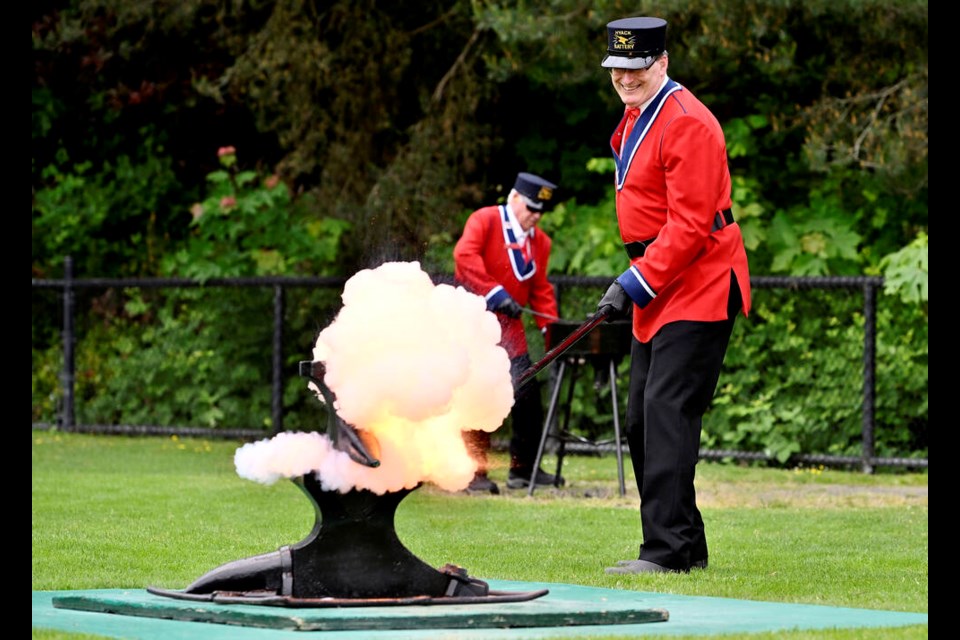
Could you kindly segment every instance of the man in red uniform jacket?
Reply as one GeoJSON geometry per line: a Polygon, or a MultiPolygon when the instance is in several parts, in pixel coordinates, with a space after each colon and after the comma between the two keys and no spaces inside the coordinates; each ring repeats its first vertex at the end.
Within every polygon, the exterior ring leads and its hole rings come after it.
{"type": "Polygon", "coordinates": [[[713,397],[736,315],[749,313],[751,296],[747,258],[740,229],[732,217],[731,185],[724,134],[714,115],[687,89],[667,76],[666,20],[650,17],[635,17],[608,22],[608,51],[600,66],[610,70],[611,82],[626,108],[610,142],[615,163],[616,219],[631,264],[611,285],[596,308],[611,320],[633,313],[630,380],[625,428],[639,493],[642,539],[637,559],[625,560],[605,570],[609,573],[682,572],[707,567],[708,549],[702,517],[696,502],[694,481],[699,452],[702,418],[713,397]]]}
{"type": "MultiPolygon", "coordinates": [[[[501,343],[511,360],[511,374],[514,381],[532,365],[521,314],[527,305],[535,313],[534,320],[542,332],[559,316],[554,289],[546,277],[552,241],[550,237],[535,226],[551,204],[556,185],[534,174],[520,172],[504,204],[480,208],[471,214],[454,249],[455,279],[468,290],[485,298],[487,309],[496,313],[502,332],[501,343]]],[[[564,479],[537,469],[533,469],[544,419],[539,382],[532,380],[518,391],[511,413],[510,467],[507,484],[510,489],[528,487],[532,476],[537,485],[562,486],[564,479]]],[[[480,430],[463,432],[470,452],[478,462],[478,471],[468,490],[499,493],[498,487],[487,476],[487,452],[490,442],[490,433],[480,430]]]]}

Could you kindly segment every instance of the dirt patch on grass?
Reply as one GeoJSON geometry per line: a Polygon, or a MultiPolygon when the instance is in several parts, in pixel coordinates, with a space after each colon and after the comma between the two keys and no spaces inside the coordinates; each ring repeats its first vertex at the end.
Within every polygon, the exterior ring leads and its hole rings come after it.
{"type": "Polygon", "coordinates": [[[928,486],[872,486],[825,484],[801,484],[785,486],[772,486],[754,485],[744,486],[716,484],[698,489],[698,505],[705,507],[775,507],[779,506],[821,508],[916,506],[928,507],[928,486]]]}
{"type": "MultiPolygon", "coordinates": [[[[826,484],[767,484],[751,483],[699,483],[697,489],[698,505],[702,508],[754,508],[777,507],[829,508],[872,507],[928,507],[928,486],[881,486],[826,484]]],[[[625,496],[620,496],[617,483],[597,483],[573,482],[563,488],[539,487],[534,491],[534,497],[542,499],[562,499],[566,498],[599,499],[634,508],[639,498],[635,486],[627,486],[625,496]]],[[[505,490],[501,487],[501,492],[512,497],[527,498],[527,490],[505,490]]]]}

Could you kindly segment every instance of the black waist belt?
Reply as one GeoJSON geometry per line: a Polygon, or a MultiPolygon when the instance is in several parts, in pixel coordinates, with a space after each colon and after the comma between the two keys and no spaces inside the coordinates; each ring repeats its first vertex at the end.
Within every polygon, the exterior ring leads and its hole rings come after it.
{"type": "Polygon", "coordinates": [[[644,255],[646,249],[656,238],[656,237],[643,241],[636,241],[624,244],[626,250],[631,260],[641,257],[644,255]]]}
{"type": "Polygon", "coordinates": [[[717,212],[715,215],[711,233],[717,231],[734,222],[734,219],[730,208],[717,212]]]}
{"type": "MultiPolygon", "coordinates": [[[[628,256],[632,259],[642,257],[649,246],[657,238],[655,237],[646,240],[630,242],[624,244],[628,256]]],[[[735,222],[730,208],[715,213],[714,222],[710,233],[715,232],[735,222]]]]}

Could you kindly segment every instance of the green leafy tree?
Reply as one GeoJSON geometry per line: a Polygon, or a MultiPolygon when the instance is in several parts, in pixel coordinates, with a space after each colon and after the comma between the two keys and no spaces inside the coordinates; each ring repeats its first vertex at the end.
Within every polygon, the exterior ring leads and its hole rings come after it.
{"type": "MultiPolygon", "coordinates": [[[[554,273],[612,275],[624,265],[615,225],[607,140],[623,108],[599,65],[610,19],[652,12],[669,20],[670,74],[707,103],[725,128],[730,156],[734,206],[754,274],[885,275],[887,282],[877,329],[886,359],[911,363],[901,370],[884,361],[882,407],[904,403],[897,433],[923,434],[925,422],[926,309],[928,9],[924,0],[755,0],[732,2],[677,0],[637,5],[615,0],[538,0],[505,4],[486,0],[217,2],[213,0],[66,0],[33,8],[32,161],[34,277],[58,277],[66,254],[75,256],[77,276],[348,274],[386,259],[418,259],[431,271],[450,271],[449,254],[468,212],[503,195],[520,169],[547,175],[560,184],[560,206],[542,223],[555,239],[554,273]],[[213,151],[231,144],[242,151],[244,164],[224,167],[213,151]]],[[[170,296],[105,293],[80,298],[91,312],[80,332],[111,321],[149,337],[150,361],[178,384],[155,381],[157,391],[183,383],[198,387],[224,369],[236,368],[243,394],[258,398],[252,421],[261,424],[264,336],[249,329],[264,312],[256,293],[223,296],[220,311],[199,311],[197,291],[170,296]]],[[[835,301],[769,301],[760,296],[752,332],[732,345],[745,353],[737,383],[719,394],[717,403],[741,411],[764,395],[753,383],[806,361],[808,347],[829,351],[810,375],[851,359],[839,338],[856,341],[856,313],[835,301]],[[830,341],[798,345],[794,331],[828,332],[830,341]],[[788,319],[787,308],[813,319],[788,319]]],[[[34,303],[35,398],[50,398],[58,350],[58,300],[37,297],[34,303]]],[[[769,421],[768,439],[783,438],[787,417],[758,407],[746,416],[719,410],[716,433],[783,453],[790,447],[749,434],[769,421]]],[[[136,375],[107,339],[80,347],[91,378],[121,371],[111,384],[136,375]]],[[[319,306],[307,295],[289,306],[290,333],[304,339],[286,359],[302,355],[318,322],[337,302],[319,306]]],[[[167,418],[185,421],[193,402],[206,425],[240,420],[224,393],[182,402],[167,418]]],[[[821,377],[807,384],[784,376],[777,396],[794,398],[827,388],[821,377]]],[[[835,411],[842,434],[853,423],[835,396],[819,416],[835,411]]],[[[128,388],[124,406],[135,408],[136,390],[128,388]]],[[[301,394],[290,388],[284,402],[295,403],[301,394]]]]}

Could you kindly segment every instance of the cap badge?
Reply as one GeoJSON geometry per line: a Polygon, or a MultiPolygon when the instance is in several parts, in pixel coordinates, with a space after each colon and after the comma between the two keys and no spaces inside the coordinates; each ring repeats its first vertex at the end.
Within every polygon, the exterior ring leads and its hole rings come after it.
{"type": "Polygon", "coordinates": [[[613,48],[617,50],[633,50],[636,45],[636,35],[628,30],[618,30],[613,32],[613,48]]]}

